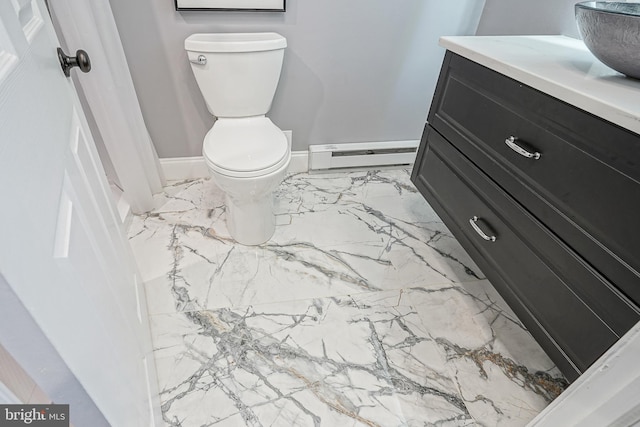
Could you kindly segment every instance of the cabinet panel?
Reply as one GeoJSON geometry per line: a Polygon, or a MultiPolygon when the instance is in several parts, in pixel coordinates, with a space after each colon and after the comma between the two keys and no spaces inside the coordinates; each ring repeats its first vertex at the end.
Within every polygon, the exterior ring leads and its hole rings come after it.
{"type": "Polygon", "coordinates": [[[428,121],[486,173],[614,283],[636,303],[640,303],[640,226],[636,213],[640,208],[640,137],[465,59],[448,53],[428,121]],[[504,142],[511,136],[519,138],[514,142],[532,153],[540,153],[540,159],[523,157],[504,142]]]}
{"type": "Polygon", "coordinates": [[[639,319],[638,312],[603,279],[525,210],[498,187],[434,130],[427,128],[419,157],[412,177],[418,188],[441,216],[447,225],[479,264],[485,273],[529,329],[562,370],[572,380],[606,350],[625,331],[639,319]],[[476,224],[485,234],[496,237],[495,241],[484,240],[473,228],[469,220],[475,216],[479,218],[476,224]],[[561,272],[548,263],[549,258],[557,258],[568,268],[561,272]],[[571,284],[579,283],[591,291],[589,295],[577,293],[571,284]]]}

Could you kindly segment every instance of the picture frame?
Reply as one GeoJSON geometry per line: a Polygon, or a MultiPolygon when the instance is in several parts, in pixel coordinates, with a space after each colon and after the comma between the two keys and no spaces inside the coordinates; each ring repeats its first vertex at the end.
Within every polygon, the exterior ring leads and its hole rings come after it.
{"type": "Polygon", "coordinates": [[[195,10],[206,11],[257,11],[284,12],[286,9],[286,0],[174,0],[176,11],[191,11],[195,10]]]}

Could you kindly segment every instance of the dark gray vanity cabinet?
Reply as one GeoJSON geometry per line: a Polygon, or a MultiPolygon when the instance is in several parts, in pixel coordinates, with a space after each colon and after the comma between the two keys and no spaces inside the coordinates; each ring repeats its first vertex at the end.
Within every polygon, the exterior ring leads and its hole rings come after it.
{"type": "Polygon", "coordinates": [[[576,378],[640,319],[640,149],[640,136],[601,119],[451,52],[447,52],[412,175],[412,181],[568,379],[576,378]]]}

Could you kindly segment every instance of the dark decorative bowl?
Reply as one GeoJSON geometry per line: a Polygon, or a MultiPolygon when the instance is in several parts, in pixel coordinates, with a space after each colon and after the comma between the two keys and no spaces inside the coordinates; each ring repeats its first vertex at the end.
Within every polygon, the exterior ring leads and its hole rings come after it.
{"type": "Polygon", "coordinates": [[[578,29],[585,44],[595,57],[608,66],[630,77],[640,79],[640,3],[587,1],[575,4],[575,12],[578,29]]]}

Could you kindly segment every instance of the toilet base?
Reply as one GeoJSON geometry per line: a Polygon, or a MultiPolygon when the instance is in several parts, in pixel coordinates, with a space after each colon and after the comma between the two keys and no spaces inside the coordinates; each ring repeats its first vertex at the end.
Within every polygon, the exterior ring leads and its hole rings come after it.
{"type": "Polygon", "coordinates": [[[264,243],[270,239],[274,233],[275,229],[275,217],[273,209],[274,201],[274,196],[271,191],[268,194],[258,199],[240,200],[235,200],[227,194],[226,197],[226,219],[227,227],[232,238],[237,242],[244,245],[258,245],[264,243]]]}
{"type": "MultiPolygon", "coordinates": [[[[282,182],[285,177],[291,158],[290,145],[286,150],[284,160],[277,163],[279,168],[258,174],[259,171],[249,171],[245,173],[224,170],[209,160],[206,143],[202,150],[213,181],[225,195],[226,205],[226,217],[227,227],[232,238],[237,242],[244,245],[259,245],[269,240],[275,232],[275,218],[274,211],[275,191],[282,182]]],[[[272,123],[266,119],[274,127],[272,123]]]]}

